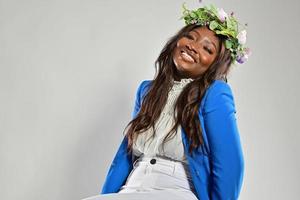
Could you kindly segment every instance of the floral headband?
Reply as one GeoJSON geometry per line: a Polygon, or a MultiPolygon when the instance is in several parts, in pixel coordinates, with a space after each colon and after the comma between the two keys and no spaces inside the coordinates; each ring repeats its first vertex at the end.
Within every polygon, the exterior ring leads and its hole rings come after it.
{"type": "MultiPolygon", "coordinates": [[[[213,31],[217,34],[227,36],[227,38],[225,41],[225,47],[230,50],[233,64],[235,60],[236,61],[241,64],[248,60],[248,58],[251,54],[250,48],[243,46],[246,42],[246,30],[239,31],[238,28],[239,23],[235,17],[233,12],[228,16],[226,12],[221,8],[217,8],[213,5],[201,7],[195,10],[188,10],[185,6],[185,1],[182,6],[183,10],[183,16],[179,19],[184,19],[186,25],[191,24],[205,25],[209,25],[209,29],[213,31]]],[[[244,25],[247,26],[247,23],[244,25]]]]}

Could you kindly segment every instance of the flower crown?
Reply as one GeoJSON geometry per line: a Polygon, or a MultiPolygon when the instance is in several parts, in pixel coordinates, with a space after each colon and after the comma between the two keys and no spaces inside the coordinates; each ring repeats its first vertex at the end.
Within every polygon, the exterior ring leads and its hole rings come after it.
{"type": "MultiPolygon", "coordinates": [[[[183,11],[183,16],[179,19],[184,19],[186,25],[191,24],[205,25],[209,25],[209,29],[213,31],[217,34],[227,36],[227,38],[225,41],[225,47],[230,50],[233,64],[235,60],[236,61],[241,64],[248,60],[248,58],[251,54],[250,48],[243,46],[246,42],[246,30],[239,31],[238,28],[239,24],[232,11],[229,17],[226,12],[221,8],[217,8],[213,5],[201,7],[195,10],[188,10],[185,6],[185,1],[182,5],[183,11]]],[[[247,26],[247,24],[244,25],[247,26]]]]}

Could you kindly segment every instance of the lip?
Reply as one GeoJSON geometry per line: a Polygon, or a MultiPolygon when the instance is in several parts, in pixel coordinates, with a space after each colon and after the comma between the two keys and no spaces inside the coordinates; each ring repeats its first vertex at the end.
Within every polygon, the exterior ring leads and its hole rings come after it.
{"type": "Polygon", "coordinates": [[[195,56],[186,49],[182,48],[180,51],[180,53],[181,57],[183,52],[184,52],[190,56],[193,60],[194,63],[196,63],[196,59],[195,56]]]}

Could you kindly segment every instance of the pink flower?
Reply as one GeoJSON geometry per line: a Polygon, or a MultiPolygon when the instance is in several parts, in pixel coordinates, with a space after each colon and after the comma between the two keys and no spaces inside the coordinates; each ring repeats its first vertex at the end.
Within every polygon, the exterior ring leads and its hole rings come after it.
{"type": "Polygon", "coordinates": [[[249,57],[252,53],[251,49],[247,47],[247,48],[244,49],[244,54],[247,54],[249,57]]]}
{"type": "Polygon", "coordinates": [[[227,13],[222,9],[224,8],[217,8],[218,12],[217,15],[218,13],[218,18],[219,18],[221,22],[225,22],[226,18],[228,18],[228,17],[227,13]]]}
{"type": "Polygon", "coordinates": [[[242,30],[242,31],[238,33],[237,38],[240,44],[245,44],[246,42],[246,34],[247,34],[246,30],[242,30]]]}

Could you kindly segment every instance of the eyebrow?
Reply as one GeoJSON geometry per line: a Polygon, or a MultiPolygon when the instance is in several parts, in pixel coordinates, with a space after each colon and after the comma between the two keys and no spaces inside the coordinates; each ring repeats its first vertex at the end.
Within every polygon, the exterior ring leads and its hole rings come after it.
{"type": "MultiPolygon", "coordinates": [[[[213,45],[217,51],[217,49],[216,44],[210,40],[206,38],[205,41],[207,41],[209,43],[213,44],[213,45]]],[[[201,36],[197,31],[193,30],[190,32],[194,32],[199,36],[201,36]]]]}

